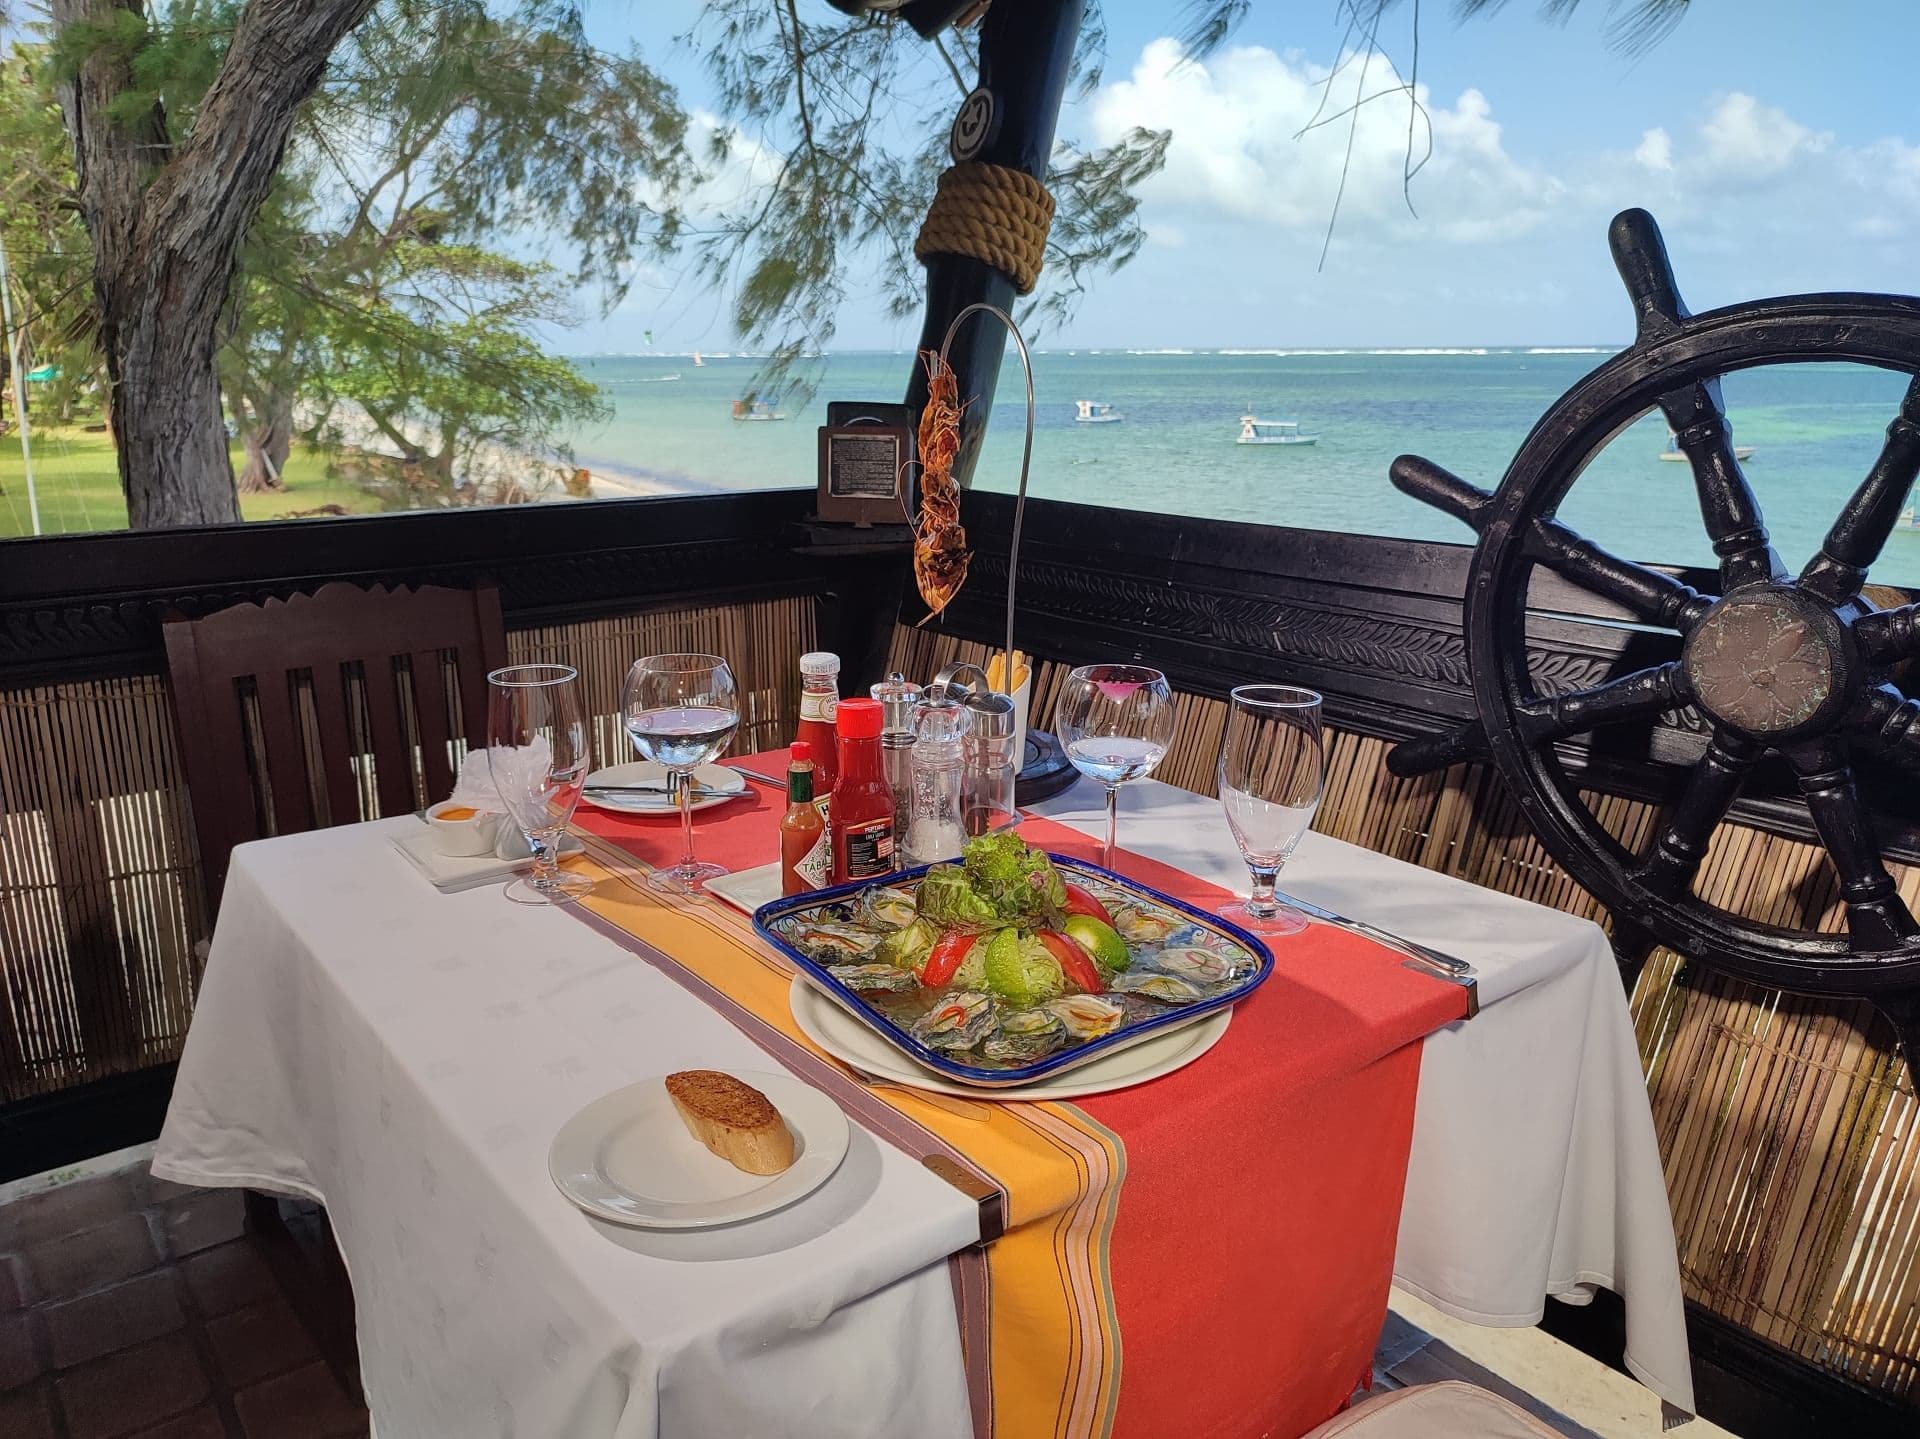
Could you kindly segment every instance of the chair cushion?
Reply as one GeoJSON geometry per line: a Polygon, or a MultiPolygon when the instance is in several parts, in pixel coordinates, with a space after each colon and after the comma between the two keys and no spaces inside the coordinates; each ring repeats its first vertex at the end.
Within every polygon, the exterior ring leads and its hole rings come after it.
{"type": "Polygon", "coordinates": [[[1465,1382],[1449,1381],[1406,1388],[1377,1396],[1320,1425],[1302,1439],[1431,1439],[1562,1439],[1556,1432],[1499,1395],[1465,1382]]]}

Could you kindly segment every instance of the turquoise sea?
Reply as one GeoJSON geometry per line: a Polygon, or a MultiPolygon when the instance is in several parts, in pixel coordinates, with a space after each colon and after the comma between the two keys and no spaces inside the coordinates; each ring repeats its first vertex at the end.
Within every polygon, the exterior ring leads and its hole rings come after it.
{"type": "MultiPolygon", "coordinates": [[[[1414,451],[1483,486],[1493,486],[1534,421],[1557,396],[1607,357],[1609,349],[1412,351],[1408,352],[1046,351],[1034,355],[1037,416],[1031,494],[1066,500],[1281,525],[1447,540],[1468,539],[1465,527],[1401,495],[1387,483],[1387,465],[1399,452],[1414,451]],[[1320,441],[1312,447],[1238,447],[1238,418],[1250,404],[1262,418],[1296,420],[1320,441]],[[1106,400],[1126,417],[1119,425],[1076,424],[1074,400],[1106,400]]],[[[689,356],[585,357],[579,364],[605,391],[615,417],[574,441],[581,464],[696,490],[811,486],[827,399],[898,400],[914,361],[908,353],[838,353],[822,360],[817,397],[778,423],[735,423],[728,409],[757,366],[751,357],[709,355],[697,369],[689,356]]],[[[1872,463],[1904,389],[1905,377],[1848,365],[1803,365],[1742,373],[1725,380],[1725,397],[1739,443],[1757,447],[1747,467],[1784,558],[1797,569],[1872,463]]],[[[1710,563],[1687,466],[1657,461],[1666,433],[1655,415],[1618,435],[1572,490],[1561,517],[1594,540],[1634,559],[1710,563]]],[[[1017,355],[1008,351],[977,485],[1012,490],[1019,462],[1021,381],[1017,355]]],[[[1873,578],[1890,583],[1920,583],[1920,528],[1897,532],[1873,578]]]]}

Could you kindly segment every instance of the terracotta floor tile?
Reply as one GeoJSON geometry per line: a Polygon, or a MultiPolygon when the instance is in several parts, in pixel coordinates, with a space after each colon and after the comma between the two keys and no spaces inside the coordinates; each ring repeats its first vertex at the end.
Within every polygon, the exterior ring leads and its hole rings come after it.
{"type": "Polygon", "coordinates": [[[43,1388],[0,1393],[0,1434],[9,1439],[55,1439],[51,1410],[43,1388]]]}
{"type": "Polygon", "coordinates": [[[321,1354],[287,1302],[278,1298],[211,1320],[205,1331],[215,1354],[219,1373],[229,1386],[237,1389],[320,1358],[321,1354]]]}
{"type": "Polygon", "coordinates": [[[181,1328],[185,1320],[176,1293],[176,1279],[171,1269],[159,1269],[71,1301],[43,1307],[39,1313],[48,1337],[51,1361],[55,1367],[66,1368],[120,1349],[127,1348],[181,1328]]]}
{"type": "Polygon", "coordinates": [[[18,1251],[97,1226],[129,1212],[133,1205],[127,1171],[79,1181],[17,1199],[0,1207],[0,1251],[18,1251]]]}
{"type": "Polygon", "coordinates": [[[357,1400],[346,1395],[325,1363],[317,1363],[239,1391],[233,1398],[248,1439],[345,1439],[368,1434],[367,1413],[357,1400]]]}
{"type": "Polygon", "coordinates": [[[98,1359],[62,1374],[56,1381],[56,1392],[73,1439],[118,1439],[188,1410],[208,1396],[211,1384],[186,1336],[175,1335],[98,1359]]]}
{"type": "Polygon", "coordinates": [[[267,1261],[251,1240],[242,1239],[217,1246],[185,1260],[180,1266],[187,1278],[189,1289],[201,1314],[211,1317],[278,1295],[278,1287],[267,1261]]]}
{"type": "Polygon", "coordinates": [[[230,1189],[196,1191],[165,1206],[163,1226],[169,1253],[177,1258],[241,1237],[244,1232],[244,1203],[242,1190],[230,1189]]]}
{"type": "Polygon", "coordinates": [[[145,1217],[136,1213],[123,1213],[105,1224],[36,1245],[25,1256],[39,1298],[44,1302],[75,1296],[133,1276],[154,1266],[159,1261],[145,1217]]]}
{"type": "Polygon", "coordinates": [[[17,1389],[31,1382],[43,1372],[44,1366],[35,1343],[29,1315],[22,1310],[0,1315],[0,1392],[17,1389]]]}

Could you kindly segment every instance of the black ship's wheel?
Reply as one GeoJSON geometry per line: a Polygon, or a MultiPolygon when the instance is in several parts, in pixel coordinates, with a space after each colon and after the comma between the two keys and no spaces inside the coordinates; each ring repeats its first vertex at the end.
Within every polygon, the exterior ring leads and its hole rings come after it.
{"type": "Polygon", "coordinates": [[[1920,1062],[1920,929],[1888,873],[1855,782],[1854,757],[1863,751],[1920,774],[1920,704],[1893,683],[1892,666],[1920,653],[1920,604],[1881,611],[1861,596],[1868,572],[1895,528],[1920,465],[1920,379],[1910,383],[1878,458],[1800,574],[1789,576],[1772,547],[1759,506],[1734,455],[1718,389],[1721,374],[1772,364],[1843,360],[1920,375],[1920,299],[1838,293],[1762,300],[1690,317],[1679,296],[1657,227],[1646,211],[1628,210],[1611,223],[1609,243],[1638,315],[1636,343],[1575,386],[1538,422],[1492,495],[1415,456],[1396,460],[1391,475],[1397,488],[1467,522],[1478,534],[1465,600],[1466,642],[1479,721],[1457,735],[1400,745],[1390,760],[1395,773],[1414,774],[1476,751],[1489,754],[1548,850],[1623,923],[1692,959],[1740,977],[1799,992],[1874,997],[1899,1026],[1911,1062],[1920,1062]],[[1703,520],[1719,561],[1720,595],[1703,595],[1662,572],[1608,554],[1554,520],[1555,511],[1583,469],[1617,432],[1657,405],[1690,464],[1703,520]],[[1757,763],[1773,754],[1789,765],[1836,875],[1847,915],[1844,935],[1766,925],[1708,902],[1692,890],[1709,841],[1757,763]],[[1646,854],[1633,854],[1607,832],[1580,799],[1554,744],[1610,724],[1650,721],[1691,707],[1712,736],[1646,854]],[[1537,565],[1622,606],[1641,623],[1681,635],[1680,657],[1575,693],[1540,693],[1529,673],[1525,628],[1529,582],[1537,565]]]}

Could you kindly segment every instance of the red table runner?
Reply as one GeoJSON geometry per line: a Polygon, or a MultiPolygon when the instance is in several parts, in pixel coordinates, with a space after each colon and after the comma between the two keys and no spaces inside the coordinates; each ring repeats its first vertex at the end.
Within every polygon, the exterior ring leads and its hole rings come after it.
{"type": "MultiPolygon", "coordinates": [[[[1012,1439],[1040,1433],[1133,1436],[1295,1436],[1332,1415],[1367,1373],[1385,1311],[1412,1127],[1422,1036],[1465,1015],[1465,991],[1403,967],[1397,955],[1348,932],[1315,924],[1303,935],[1273,941],[1275,974],[1237,1007],[1227,1034],[1201,1061],[1147,1084],[1066,1104],[1005,1106],[1008,1110],[1065,1116],[1103,1142],[1088,1163],[1111,1172],[1082,1179],[1081,1219],[1051,1215],[1060,1282],[1077,1290],[1081,1317],[1044,1373],[1014,1375],[1037,1351],[1046,1318],[997,1311],[1023,1302],[1002,1274],[964,1296],[963,1317],[975,1321],[969,1360],[976,1373],[976,1428],[1012,1439]],[[979,1370],[989,1351],[1004,1394],[979,1370]]],[[[695,814],[700,855],[742,870],[775,860],[784,795],[755,783],[750,797],[695,814]]],[[[679,859],[678,818],[638,818],[581,808],[576,825],[650,867],[679,859]]],[[[1218,909],[1227,892],[1151,859],[1122,853],[1113,868],[1202,908],[1218,909]]],[[[1032,844],[1099,862],[1096,842],[1048,819],[1028,818],[1020,831],[1032,844]]],[[[779,773],[782,754],[744,760],[765,773],[779,773]]],[[[945,1141],[966,1151],[966,1126],[945,1129],[945,1141]]],[[[1018,1173],[1007,1187],[1014,1218],[1021,1216],[1018,1173]]]]}

